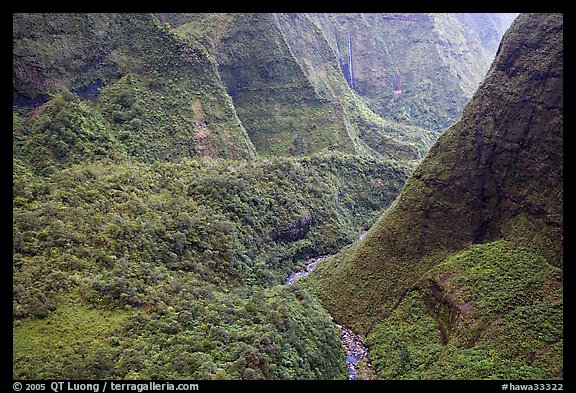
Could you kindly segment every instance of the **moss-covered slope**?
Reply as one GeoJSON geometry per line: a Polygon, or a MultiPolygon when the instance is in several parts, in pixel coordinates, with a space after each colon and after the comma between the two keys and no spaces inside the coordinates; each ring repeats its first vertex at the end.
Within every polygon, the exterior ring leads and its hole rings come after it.
{"type": "Polygon", "coordinates": [[[303,155],[324,150],[335,150],[358,153],[361,149],[348,134],[344,111],[340,104],[321,97],[317,94],[295,60],[276,23],[274,14],[202,14],[190,16],[190,22],[177,28],[180,34],[203,41],[217,60],[219,72],[233,101],[239,116],[257,150],[264,155],[303,155]]]}
{"type": "MultiPolygon", "coordinates": [[[[514,23],[503,39],[499,52],[485,80],[465,110],[461,120],[445,132],[413,174],[395,202],[371,229],[364,239],[320,266],[310,277],[309,286],[336,318],[364,333],[372,331],[394,314],[408,294],[446,258],[477,243],[486,243],[502,239],[510,244],[506,252],[508,262],[478,277],[478,284],[471,278],[462,290],[469,291],[490,281],[490,274],[510,275],[509,285],[524,285],[516,272],[515,257],[520,262],[527,251],[536,261],[525,275],[547,270],[552,276],[543,279],[532,289],[529,285],[518,290],[533,302],[531,307],[545,295],[561,286],[561,270],[563,263],[563,139],[562,135],[563,113],[563,19],[559,14],[522,14],[514,23]],[[536,298],[527,296],[538,288],[544,288],[536,298]]],[[[468,295],[466,301],[496,304],[493,291],[468,295]]],[[[489,307],[474,317],[498,325],[498,313],[489,307]]],[[[558,328],[557,324],[550,324],[545,317],[538,317],[539,328],[546,333],[558,328]]],[[[511,359],[522,364],[530,364],[525,351],[511,359]]],[[[480,273],[491,263],[489,258],[476,260],[480,273]]],[[[558,374],[556,357],[555,366],[544,366],[549,376],[558,374]]],[[[501,299],[504,308],[516,309],[513,300],[501,299]]],[[[508,345],[511,336],[506,336],[502,345],[508,345]]],[[[505,316],[515,322],[516,315],[505,316]]],[[[455,354],[448,362],[458,361],[455,354]]],[[[381,376],[387,375],[383,365],[381,376]]],[[[538,356],[547,356],[544,349],[538,356]]],[[[487,375],[471,373],[481,378],[487,375]]],[[[443,331],[438,325],[437,335],[443,331]]]]}
{"type": "Polygon", "coordinates": [[[340,63],[341,68],[349,83],[375,113],[387,119],[404,124],[415,125],[440,133],[457,120],[465,104],[472,95],[483,78],[492,58],[484,49],[474,34],[470,34],[452,14],[315,14],[311,16],[322,29],[340,63]]]}
{"type": "MultiPolygon", "coordinates": [[[[237,116],[232,102],[223,85],[212,57],[198,44],[184,41],[158,22],[154,16],[147,14],[13,14],[13,58],[14,62],[13,85],[14,104],[25,112],[38,106],[57,95],[72,92],[82,98],[85,109],[78,111],[72,107],[48,102],[48,106],[57,106],[69,123],[61,124],[55,119],[41,126],[52,135],[67,133],[78,133],[79,149],[93,150],[97,148],[96,140],[82,138],[83,128],[70,128],[70,123],[84,124],[93,121],[84,119],[95,115],[100,126],[94,137],[112,138],[120,153],[127,152],[130,156],[147,161],[158,160],[176,160],[200,155],[218,157],[251,159],[255,157],[255,150],[237,116]]],[[[38,129],[31,114],[23,135],[27,138],[45,138],[38,129]]],[[[57,138],[44,147],[61,162],[65,159],[57,145],[70,140],[57,138]]],[[[38,159],[40,153],[32,155],[31,159],[38,159]]]]}

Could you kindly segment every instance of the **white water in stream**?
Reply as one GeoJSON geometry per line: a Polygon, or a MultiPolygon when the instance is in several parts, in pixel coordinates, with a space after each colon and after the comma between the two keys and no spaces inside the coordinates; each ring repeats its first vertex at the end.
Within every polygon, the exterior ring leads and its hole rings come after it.
{"type": "MultiPolygon", "coordinates": [[[[356,380],[358,375],[356,369],[358,362],[364,359],[368,360],[368,349],[363,345],[363,341],[361,337],[345,327],[339,324],[335,323],[341,334],[341,341],[346,353],[346,361],[348,372],[348,380],[356,380]]],[[[328,258],[330,256],[320,256],[320,257],[308,259],[307,264],[305,269],[291,274],[285,281],[285,285],[290,285],[302,277],[306,276],[311,273],[318,264],[328,258]]],[[[362,233],[360,237],[364,237],[362,233]]]]}

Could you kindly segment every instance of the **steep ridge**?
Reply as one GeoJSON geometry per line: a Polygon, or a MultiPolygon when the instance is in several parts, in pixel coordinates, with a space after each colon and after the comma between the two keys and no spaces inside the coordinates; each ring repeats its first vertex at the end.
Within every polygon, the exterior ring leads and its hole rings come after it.
{"type": "Polygon", "coordinates": [[[371,341],[379,376],[383,378],[546,378],[562,376],[562,357],[563,173],[563,100],[563,22],[561,14],[523,14],[517,18],[502,40],[498,54],[485,80],[465,109],[461,120],[444,133],[412,175],[397,199],[362,240],[321,264],[308,279],[307,285],[336,319],[364,334],[372,332],[371,341]],[[456,370],[459,358],[470,362],[470,368],[456,370]],[[521,316],[530,313],[530,319],[521,316]]]}
{"type": "Polygon", "coordinates": [[[179,27],[178,32],[183,36],[196,38],[204,43],[218,62],[218,69],[239,115],[260,155],[304,155],[323,150],[337,150],[349,153],[362,153],[364,149],[355,138],[350,137],[343,107],[339,103],[318,96],[309,81],[294,58],[277,25],[273,14],[208,14],[190,15],[190,22],[179,27]]]}
{"type": "MultiPolygon", "coordinates": [[[[246,134],[211,53],[209,41],[184,40],[149,15],[88,14],[14,15],[13,181],[13,377],[20,379],[344,379],[347,373],[338,331],[321,305],[299,288],[282,288],[279,284],[308,257],[321,253],[333,253],[356,238],[391,203],[413,169],[412,163],[381,159],[378,154],[317,154],[304,157],[259,158],[246,134]]],[[[300,78],[307,92],[314,92],[304,77],[300,78]]],[[[297,62],[289,66],[303,75],[297,62]]]]}
{"type": "MultiPolygon", "coordinates": [[[[22,379],[338,379],[346,376],[339,336],[326,310],[302,288],[277,286],[309,256],[334,252],[355,239],[392,202],[413,169],[413,160],[422,157],[435,138],[433,131],[380,118],[348,84],[324,29],[331,20],[310,15],[269,14],[227,15],[67,14],[14,14],[13,163],[13,377],[22,379]],[[305,157],[256,157],[260,155],[293,155],[305,157]]],[[[438,314],[440,339],[447,342],[458,337],[458,326],[451,322],[452,309],[466,306],[442,271],[429,279],[431,288],[418,287],[425,305],[438,314]],[[441,293],[448,293],[452,303],[443,302],[441,293]]],[[[540,256],[526,252],[524,262],[514,274],[533,277],[543,288],[533,296],[557,297],[557,268],[544,268],[540,256]]],[[[386,376],[387,325],[381,324],[369,337],[380,376],[386,376]]],[[[533,362],[556,362],[561,345],[553,334],[547,345],[528,355],[533,362]]],[[[404,368],[415,355],[413,346],[399,349],[404,368]]],[[[480,238],[489,238],[497,231],[485,216],[480,238]]],[[[559,310],[542,306],[538,311],[556,319],[559,310]]],[[[459,338],[467,343],[482,343],[483,335],[459,338]]],[[[345,34],[346,47],[358,49],[354,36],[345,34]]],[[[402,90],[403,78],[395,72],[394,91],[402,90]]],[[[449,266],[466,264],[470,258],[457,257],[449,266]]],[[[535,199],[528,210],[541,218],[535,199]]],[[[489,251],[517,247],[498,243],[489,251]]],[[[524,225],[517,232],[531,241],[524,225]]],[[[463,276],[465,282],[477,280],[477,276],[463,276]]],[[[396,310],[411,309],[403,301],[396,310]]]]}
{"type": "Polygon", "coordinates": [[[183,40],[158,23],[155,17],[149,14],[14,14],[13,21],[13,96],[18,115],[25,117],[21,131],[15,134],[23,159],[37,170],[46,172],[50,166],[57,168],[77,162],[74,158],[84,150],[96,151],[102,138],[110,140],[110,149],[94,155],[96,159],[112,155],[127,156],[148,162],[156,160],[176,160],[198,156],[255,159],[255,150],[238,117],[218,73],[214,59],[199,45],[183,40]],[[35,151],[42,145],[43,152],[35,151]]]}

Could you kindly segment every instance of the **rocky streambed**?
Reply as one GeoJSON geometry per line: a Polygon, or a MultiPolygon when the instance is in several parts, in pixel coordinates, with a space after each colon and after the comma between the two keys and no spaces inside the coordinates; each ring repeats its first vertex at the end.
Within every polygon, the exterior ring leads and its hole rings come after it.
{"type": "Polygon", "coordinates": [[[363,341],[361,337],[347,328],[339,324],[336,324],[340,332],[342,337],[341,341],[346,353],[346,361],[348,372],[348,379],[351,380],[358,379],[359,373],[363,379],[371,379],[369,371],[368,371],[371,367],[368,358],[369,353],[367,348],[363,345],[363,341]],[[359,369],[359,363],[365,360],[365,368],[361,372],[359,369]]]}
{"type": "Polygon", "coordinates": [[[308,259],[306,263],[306,269],[292,273],[288,277],[285,282],[286,285],[290,285],[296,281],[300,278],[306,276],[311,273],[316,266],[330,256],[322,256],[314,258],[308,259]]]}
{"type": "MultiPolygon", "coordinates": [[[[353,380],[358,379],[359,373],[358,367],[360,362],[364,362],[363,372],[360,373],[362,379],[370,379],[370,372],[368,371],[371,367],[368,358],[369,353],[367,348],[363,344],[363,339],[358,335],[349,329],[335,322],[335,323],[341,334],[341,341],[346,353],[346,361],[348,372],[348,379],[353,380]]],[[[285,281],[285,285],[291,285],[299,279],[310,274],[317,265],[330,256],[319,256],[321,257],[312,258],[307,261],[305,269],[297,272],[291,273],[285,281]]]]}

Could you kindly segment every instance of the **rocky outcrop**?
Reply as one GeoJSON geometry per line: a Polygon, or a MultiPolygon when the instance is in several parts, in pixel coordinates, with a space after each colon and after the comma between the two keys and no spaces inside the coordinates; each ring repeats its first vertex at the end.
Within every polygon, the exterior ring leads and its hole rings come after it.
{"type": "Polygon", "coordinates": [[[304,216],[295,222],[289,225],[282,227],[277,228],[270,231],[269,236],[273,241],[277,241],[287,243],[296,241],[302,239],[307,235],[311,228],[313,223],[313,218],[310,216],[304,216]]]}

